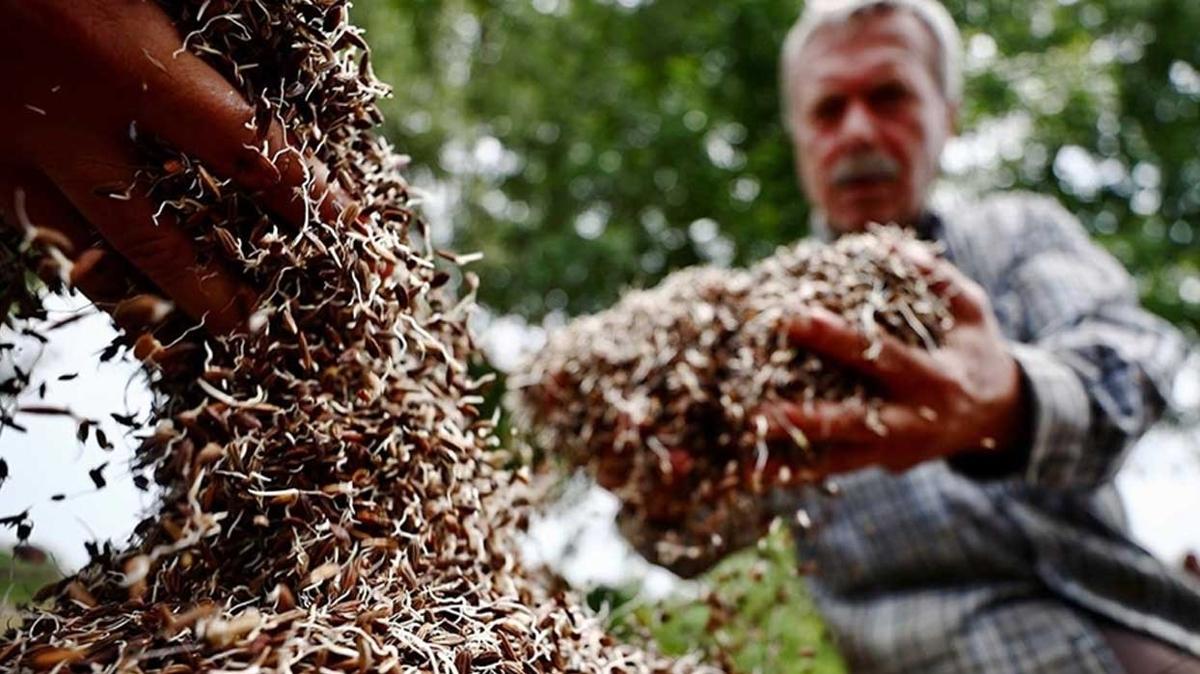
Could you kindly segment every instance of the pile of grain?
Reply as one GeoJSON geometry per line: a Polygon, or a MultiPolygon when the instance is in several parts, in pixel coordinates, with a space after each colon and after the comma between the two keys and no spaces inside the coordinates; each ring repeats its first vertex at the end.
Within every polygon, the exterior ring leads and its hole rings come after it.
{"type": "Polygon", "coordinates": [[[912,345],[933,349],[950,321],[946,304],[929,289],[927,276],[895,251],[899,246],[927,246],[902,229],[891,227],[843,237],[831,245],[809,241],[781,251],[746,270],[691,268],[674,273],[653,289],[631,292],[609,310],[579,319],[555,334],[510,382],[509,402],[517,428],[529,429],[532,443],[545,452],[564,456],[570,464],[584,467],[622,500],[621,528],[643,554],[686,575],[697,573],[728,552],[758,539],[774,515],[762,472],[767,463],[789,467],[772,484],[781,487],[813,477],[805,471],[817,451],[799,432],[786,441],[768,441],[759,405],[773,401],[862,400],[871,411],[878,401],[867,380],[790,345],[784,323],[804,305],[820,305],[842,316],[869,337],[885,331],[912,345]]]}
{"type": "Polygon", "coordinates": [[[471,380],[465,362],[474,349],[465,326],[473,297],[450,301],[441,290],[457,257],[431,250],[429,232],[411,206],[400,157],[369,131],[380,119],[373,101],[386,90],[372,77],[359,30],[349,23],[346,0],[164,0],[191,49],[225,73],[258,108],[259,124],[281,119],[298,147],[326,165],[357,204],[335,222],[311,217],[301,228],[286,226],[192,159],[144,140],[149,165],[138,184],[189,227],[200,246],[264,291],[248,333],[216,339],[171,319],[136,340],[138,354],[146,358],[160,403],[134,466],[161,486],[164,496],[158,511],[141,523],[129,549],[96,548],[90,565],[43,594],[47,604],[25,610],[23,627],[0,643],[0,660],[8,669],[114,672],[266,671],[477,672],[679,672],[707,669],[615,643],[571,595],[544,592],[520,566],[512,539],[526,507],[525,477],[495,467],[493,421],[479,418],[480,382],[471,380]]]}

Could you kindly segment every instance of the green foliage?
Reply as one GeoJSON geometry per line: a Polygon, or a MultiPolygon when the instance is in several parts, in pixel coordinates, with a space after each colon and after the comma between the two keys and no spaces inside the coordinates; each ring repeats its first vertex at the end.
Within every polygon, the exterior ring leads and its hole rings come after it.
{"type": "MultiPolygon", "coordinates": [[[[436,185],[449,207],[433,214],[444,242],[484,251],[482,300],[495,310],[537,318],[555,310],[575,314],[607,306],[626,286],[651,284],[673,268],[705,261],[746,263],[805,233],[807,208],[795,185],[790,147],[780,124],[776,59],[782,38],[801,6],[792,0],[729,0],[700,7],[685,0],[370,0],[356,10],[376,51],[376,70],[397,89],[387,108],[390,135],[414,157],[417,182],[436,185]]],[[[1028,135],[953,179],[972,189],[1025,188],[1059,196],[1139,277],[1146,305],[1179,324],[1200,327],[1200,221],[1200,159],[1194,151],[1200,90],[1200,45],[1192,35],[1200,20],[1200,5],[1186,0],[949,0],[968,42],[968,99],[962,114],[964,133],[988,129],[998,120],[1015,121],[1028,135]],[[1099,184],[1066,180],[1070,157],[1099,166],[1099,184]]]]}
{"type": "Polygon", "coordinates": [[[718,653],[727,655],[741,672],[768,672],[778,674],[833,674],[846,671],[823,626],[807,598],[804,580],[799,576],[790,537],[783,527],[763,540],[756,550],[744,551],[727,559],[705,577],[704,582],[712,587],[712,595],[701,600],[674,600],[661,605],[640,604],[634,600],[613,610],[611,623],[617,634],[636,641],[639,634],[649,634],[663,651],[678,655],[694,652],[706,653],[715,661],[718,653]]]}
{"type": "Polygon", "coordinates": [[[46,562],[35,563],[14,559],[9,552],[0,552],[0,601],[12,604],[19,604],[29,601],[37,591],[47,584],[57,581],[61,576],[52,563],[46,562]]]}
{"type": "Polygon", "coordinates": [[[13,607],[29,602],[37,591],[46,585],[59,580],[60,575],[56,568],[48,562],[32,563],[14,559],[9,552],[0,552],[0,633],[12,626],[16,625],[16,615],[13,607]]]}

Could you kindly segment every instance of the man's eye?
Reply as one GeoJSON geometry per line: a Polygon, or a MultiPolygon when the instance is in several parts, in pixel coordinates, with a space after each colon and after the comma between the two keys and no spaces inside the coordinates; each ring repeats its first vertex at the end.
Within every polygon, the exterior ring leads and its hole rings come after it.
{"type": "Polygon", "coordinates": [[[869,96],[869,101],[872,107],[879,108],[884,108],[893,106],[907,99],[909,94],[908,90],[902,83],[889,83],[876,88],[872,90],[869,96]]]}
{"type": "Polygon", "coordinates": [[[824,122],[834,121],[840,117],[845,107],[845,99],[841,98],[829,98],[821,101],[814,107],[812,113],[814,118],[819,121],[824,122]]]}

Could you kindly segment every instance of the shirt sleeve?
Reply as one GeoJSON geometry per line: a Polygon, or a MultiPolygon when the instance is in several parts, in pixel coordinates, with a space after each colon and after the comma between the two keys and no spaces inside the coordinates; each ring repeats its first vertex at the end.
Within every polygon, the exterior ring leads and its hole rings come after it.
{"type": "Polygon", "coordinates": [[[1012,258],[1001,279],[1021,308],[1021,339],[1012,342],[1010,350],[1021,368],[1032,417],[1024,473],[1028,482],[1057,487],[1090,487],[1111,479],[1119,469],[1128,448],[1165,410],[1172,381],[1187,356],[1187,342],[1172,325],[1139,307],[1134,281],[1118,261],[1090,240],[1079,221],[1054,200],[1036,199],[1026,203],[1021,220],[1019,253],[1012,258]]]}

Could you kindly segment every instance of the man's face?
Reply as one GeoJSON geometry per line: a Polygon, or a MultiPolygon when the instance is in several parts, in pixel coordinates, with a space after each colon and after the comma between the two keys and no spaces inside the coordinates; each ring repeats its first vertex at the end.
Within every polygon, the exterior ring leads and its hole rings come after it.
{"type": "Polygon", "coordinates": [[[926,193],[936,175],[941,150],[952,128],[955,111],[939,86],[933,70],[938,46],[925,24],[907,11],[891,10],[857,17],[847,23],[819,28],[790,67],[791,95],[789,110],[797,168],[809,199],[826,214],[831,226],[838,232],[859,231],[870,223],[909,223],[921,213],[926,193]]]}

